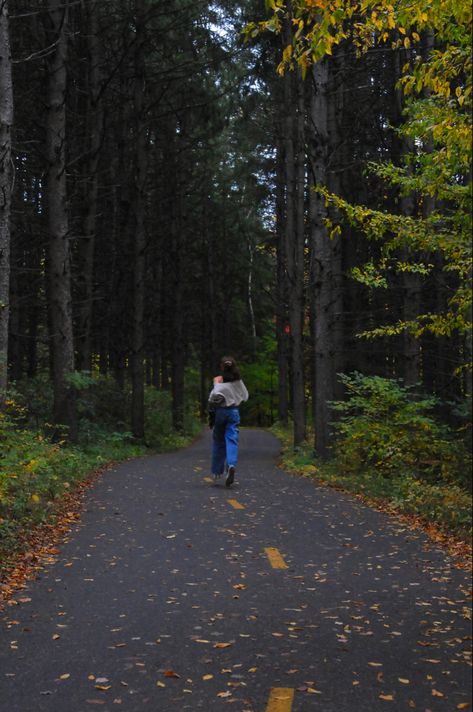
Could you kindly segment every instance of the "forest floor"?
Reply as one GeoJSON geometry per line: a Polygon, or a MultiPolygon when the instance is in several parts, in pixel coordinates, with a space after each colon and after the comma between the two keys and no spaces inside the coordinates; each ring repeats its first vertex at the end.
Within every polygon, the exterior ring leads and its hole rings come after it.
{"type": "Polygon", "coordinates": [[[92,709],[140,711],[229,710],[253,712],[377,712],[385,709],[426,711],[471,709],[471,593],[469,573],[456,567],[452,559],[420,530],[412,530],[399,519],[366,506],[356,498],[283,471],[276,466],[281,445],[265,431],[243,430],[236,484],[230,489],[213,483],[208,474],[210,434],[181,451],[138,459],[112,467],[86,492],[82,515],[40,571],[6,603],[0,629],[0,701],[9,712],[80,712],[92,709]]]}

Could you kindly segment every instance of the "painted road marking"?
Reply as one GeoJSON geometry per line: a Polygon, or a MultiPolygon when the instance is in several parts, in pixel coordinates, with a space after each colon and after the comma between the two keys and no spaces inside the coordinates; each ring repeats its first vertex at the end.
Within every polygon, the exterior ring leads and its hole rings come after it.
{"type": "Polygon", "coordinates": [[[239,502],[235,499],[228,499],[228,502],[233,508],[238,509],[245,509],[245,506],[239,502]]]}
{"type": "Polygon", "coordinates": [[[265,548],[265,552],[267,555],[272,567],[276,569],[287,569],[288,567],[283,557],[277,548],[268,547],[270,548],[265,548]]]}
{"type": "Polygon", "coordinates": [[[266,709],[266,712],[291,712],[294,695],[294,690],[290,688],[272,688],[266,709]]]}

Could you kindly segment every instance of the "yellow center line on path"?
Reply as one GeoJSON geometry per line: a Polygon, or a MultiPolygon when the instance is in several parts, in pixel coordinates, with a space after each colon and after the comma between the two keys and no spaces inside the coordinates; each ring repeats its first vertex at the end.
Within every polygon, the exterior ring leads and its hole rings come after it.
{"type": "Polygon", "coordinates": [[[272,688],[266,709],[266,712],[291,712],[294,695],[294,690],[290,688],[272,688]]]}
{"type": "Polygon", "coordinates": [[[236,500],[234,499],[228,499],[228,502],[233,508],[238,509],[245,509],[245,506],[236,500]]]}
{"type": "Polygon", "coordinates": [[[265,552],[267,555],[269,560],[272,567],[276,569],[287,569],[288,567],[283,557],[277,548],[273,548],[269,547],[270,548],[265,548],[265,552]]]}

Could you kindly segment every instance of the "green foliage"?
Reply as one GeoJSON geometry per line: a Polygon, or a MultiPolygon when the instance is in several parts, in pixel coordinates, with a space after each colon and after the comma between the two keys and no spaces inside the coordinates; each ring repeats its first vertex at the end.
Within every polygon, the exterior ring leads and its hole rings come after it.
{"type": "MultiPolygon", "coordinates": [[[[183,433],[176,433],[173,428],[172,419],[172,399],[170,391],[158,391],[154,388],[148,386],[145,390],[145,432],[148,445],[157,451],[172,450],[189,444],[190,440],[198,434],[202,427],[198,415],[198,401],[186,399],[186,406],[184,414],[184,428],[183,433]]],[[[186,391],[188,395],[194,391],[194,382],[191,378],[186,380],[186,391]]]]}
{"type": "MultiPolygon", "coordinates": [[[[467,0],[423,0],[415,3],[404,0],[394,4],[383,0],[328,0],[324,2],[317,0],[271,0],[266,4],[271,19],[247,26],[246,34],[249,39],[262,31],[281,32],[284,17],[292,17],[293,33],[292,42],[283,50],[279,73],[298,65],[304,73],[311,64],[324,60],[330,62],[335,46],[350,42],[360,56],[377,46],[410,51],[410,58],[402,68],[397,89],[403,92],[406,106],[405,123],[397,132],[405,144],[413,147],[400,166],[386,161],[369,167],[397,195],[412,196],[417,203],[414,215],[399,215],[392,204],[392,198],[378,210],[352,204],[329,191],[325,185],[315,187],[328,203],[369,239],[378,241],[382,256],[378,264],[369,263],[363,268],[356,267],[352,274],[361,283],[372,288],[385,288],[392,273],[410,272],[426,277],[432,269],[435,257],[450,291],[449,303],[439,308],[439,313],[423,313],[407,321],[381,325],[360,335],[366,337],[395,336],[407,331],[416,338],[428,333],[438,336],[468,335],[471,331],[472,229],[471,152],[472,65],[471,42],[472,8],[467,0]],[[436,44],[428,52],[422,42],[431,34],[436,44]]],[[[472,369],[470,355],[466,352],[463,368],[472,369]]],[[[327,226],[333,232],[338,226],[327,226]]]]}
{"type": "Polygon", "coordinates": [[[273,336],[267,336],[263,343],[263,347],[254,362],[246,364],[242,367],[244,381],[248,389],[250,396],[248,402],[242,405],[241,410],[243,424],[264,427],[272,425],[277,414],[278,382],[278,374],[275,358],[276,344],[273,336]]]}
{"type": "Polygon", "coordinates": [[[307,444],[293,451],[291,431],[276,423],[272,430],[283,443],[282,463],[288,469],[318,479],[332,486],[364,496],[384,506],[388,505],[403,513],[416,515],[462,537],[470,537],[472,526],[471,499],[471,451],[467,444],[471,436],[471,413],[466,403],[459,404],[457,415],[459,426],[458,433],[442,424],[433,414],[438,404],[434,398],[420,398],[396,381],[375,377],[367,377],[356,373],[341,377],[347,390],[347,401],[334,403],[333,408],[340,415],[334,424],[335,436],[332,460],[324,462],[318,461],[307,444]]]}
{"type": "Polygon", "coordinates": [[[400,382],[379,377],[369,377],[356,373],[340,376],[349,396],[346,401],[332,404],[333,409],[341,415],[334,425],[337,436],[334,451],[338,463],[346,473],[373,472],[386,478],[399,477],[415,478],[434,484],[458,483],[467,487],[471,458],[462,441],[454,432],[435,418],[432,412],[438,403],[434,397],[424,398],[416,397],[412,389],[403,387],[400,382]]]}
{"type": "MultiPolygon", "coordinates": [[[[80,441],[78,446],[71,446],[64,442],[52,444],[48,437],[48,422],[51,412],[52,398],[50,385],[43,375],[17,385],[13,397],[9,398],[0,414],[0,558],[8,563],[9,556],[24,545],[24,534],[32,525],[52,520],[66,493],[72,491],[89,474],[110,462],[141,456],[149,452],[145,446],[137,444],[125,427],[129,419],[130,395],[129,385],[121,389],[113,378],[85,373],[74,374],[74,386],[77,391],[80,428],[80,441]]],[[[155,451],[169,450],[188,445],[201,429],[195,404],[196,384],[195,374],[189,373],[186,379],[186,391],[188,398],[184,421],[184,433],[178,434],[173,430],[171,412],[171,394],[148,386],[145,390],[145,423],[148,445],[155,451]]]]}
{"type": "MultiPolygon", "coordinates": [[[[17,537],[28,525],[44,521],[50,517],[66,491],[70,490],[90,472],[112,460],[118,460],[144,454],[144,448],[136,446],[127,433],[108,433],[99,446],[85,447],[71,447],[62,443],[52,444],[40,433],[25,427],[11,414],[0,412],[0,552],[21,545],[21,538],[17,537]]],[[[15,405],[9,400],[10,411],[15,405]]]]}

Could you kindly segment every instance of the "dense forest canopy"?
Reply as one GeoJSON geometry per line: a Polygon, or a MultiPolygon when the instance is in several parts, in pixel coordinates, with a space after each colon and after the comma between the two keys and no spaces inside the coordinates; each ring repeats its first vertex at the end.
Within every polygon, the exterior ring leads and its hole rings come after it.
{"type": "Polygon", "coordinates": [[[182,0],[2,0],[0,19],[0,189],[0,390],[25,405],[37,422],[47,422],[51,437],[81,440],[86,423],[106,416],[107,388],[123,394],[125,406],[117,420],[139,440],[146,439],[146,404],[152,390],[168,394],[174,430],[184,432],[189,413],[205,413],[209,385],[223,353],[232,353],[243,365],[253,399],[247,410],[248,423],[293,422],[295,446],[312,436],[317,453],[324,458],[332,448],[332,402],[346,398],[350,382],[338,375],[356,373],[401,381],[405,386],[437,398],[435,409],[454,427],[461,425],[471,390],[471,146],[471,10],[466,2],[400,3],[293,0],[193,3],[182,0]]]}

